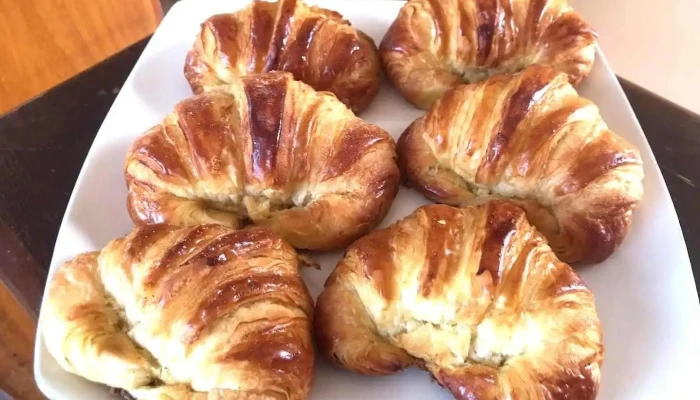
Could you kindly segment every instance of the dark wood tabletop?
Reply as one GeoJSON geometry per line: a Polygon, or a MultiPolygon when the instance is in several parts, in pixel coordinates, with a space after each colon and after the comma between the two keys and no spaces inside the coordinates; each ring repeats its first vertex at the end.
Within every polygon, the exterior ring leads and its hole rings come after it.
{"type": "MultiPolygon", "coordinates": [[[[0,117],[0,278],[30,311],[37,315],[55,241],[67,203],[79,172],[96,133],[122,85],[147,43],[146,39],[22,106],[0,117]]],[[[620,80],[654,152],[668,186],[682,226],[697,285],[700,272],[700,226],[700,215],[695,208],[700,195],[700,117],[621,78],[620,80]]]]}

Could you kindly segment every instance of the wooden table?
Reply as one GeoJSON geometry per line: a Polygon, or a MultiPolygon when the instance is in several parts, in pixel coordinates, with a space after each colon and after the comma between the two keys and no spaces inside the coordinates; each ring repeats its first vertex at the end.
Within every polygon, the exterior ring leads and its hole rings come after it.
{"type": "MultiPolygon", "coordinates": [[[[146,39],[0,118],[0,248],[0,278],[26,309],[31,317],[36,319],[56,237],[67,203],[80,169],[96,133],[122,85],[145,46],[146,39]]],[[[629,82],[620,80],[646,134],[662,171],[677,210],[693,266],[697,287],[700,282],[700,215],[695,207],[700,196],[700,116],[691,113],[629,82]]]]}

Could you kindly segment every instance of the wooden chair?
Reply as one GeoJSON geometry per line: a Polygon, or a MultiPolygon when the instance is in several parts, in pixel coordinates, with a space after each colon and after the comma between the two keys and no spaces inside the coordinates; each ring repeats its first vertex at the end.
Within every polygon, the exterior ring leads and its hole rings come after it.
{"type": "Polygon", "coordinates": [[[66,1],[44,0],[0,0],[0,85],[0,115],[53,87],[152,33],[162,18],[162,9],[159,0],[74,0],[66,1]]]}

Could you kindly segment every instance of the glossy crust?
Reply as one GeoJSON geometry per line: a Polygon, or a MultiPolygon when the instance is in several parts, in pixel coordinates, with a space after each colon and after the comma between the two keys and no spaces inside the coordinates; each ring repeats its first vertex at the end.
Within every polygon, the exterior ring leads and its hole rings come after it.
{"type": "Polygon", "coordinates": [[[511,198],[527,209],[530,220],[544,234],[560,259],[566,262],[596,263],[605,260],[619,245],[627,233],[632,213],[642,196],[643,167],[639,153],[633,146],[608,129],[597,108],[592,102],[579,96],[562,73],[558,75],[546,67],[533,66],[518,75],[493,77],[483,83],[461,86],[450,91],[423,117],[417,120],[403,133],[398,145],[400,163],[409,184],[434,201],[455,205],[471,203],[493,196],[511,198]]]}
{"type": "Polygon", "coordinates": [[[297,80],[302,80],[318,91],[330,91],[355,112],[365,109],[375,96],[379,88],[380,68],[376,46],[370,37],[353,27],[336,12],[316,7],[310,7],[298,0],[280,0],[274,3],[257,0],[247,7],[235,13],[215,15],[204,22],[199,35],[187,57],[185,67],[185,75],[195,93],[200,93],[210,87],[231,82],[239,76],[276,70],[291,72],[297,80]]]}
{"type": "Polygon", "coordinates": [[[100,252],[82,254],[61,266],[50,281],[41,321],[45,341],[49,351],[64,369],[87,379],[107,385],[136,399],[247,400],[306,399],[312,380],[314,353],[311,334],[312,301],[299,273],[300,262],[293,248],[267,229],[257,228],[234,231],[219,225],[206,225],[190,228],[180,228],[164,225],[153,225],[135,229],[127,237],[113,240],[100,252]]]}
{"type": "Polygon", "coordinates": [[[363,374],[390,374],[413,364],[426,369],[459,400],[549,399],[587,400],[595,398],[598,389],[603,352],[600,327],[591,292],[569,266],[558,260],[541,235],[527,222],[524,211],[513,203],[495,199],[485,204],[463,208],[440,205],[423,206],[403,220],[385,229],[373,232],[353,244],[328,280],[324,291],[317,300],[314,325],[319,350],[336,363],[363,374]]]}
{"type": "Polygon", "coordinates": [[[306,84],[293,80],[290,73],[275,72],[233,80],[230,85],[181,101],[164,121],[136,140],[128,153],[126,167],[129,213],[136,224],[167,223],[179,225],[218,223],[233,227],[249,222],[270,227],[297,248],[327,250],[345,246],[377,225],[386,214],[398,190],[399,176],[393,139],[385,131],[358,118],[331,94],[316,92],[306,84]]]}
{"type": "Polygon", "coordinates": [[[532,64],[542,64],[567,74],[571,83],[576,85],[590,72],[595,56],[596,34],[580,15],[569,7],[566,0],[409,0],[402,8],[398,16],[386,34],[380,46],[380,58],[389,78],[407,99],[419,108],[427,109],[450,88],[460,84],[477,82],[496,74],[519,71],[532,64]]]}

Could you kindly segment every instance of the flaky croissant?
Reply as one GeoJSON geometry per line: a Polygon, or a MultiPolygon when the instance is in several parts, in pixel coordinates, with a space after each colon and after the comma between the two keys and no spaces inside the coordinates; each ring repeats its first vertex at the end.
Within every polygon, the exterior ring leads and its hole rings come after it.
{"type": "Polygon", "coordinates": [[[330,91],[355,112],[359,112],[368,106],[379,89],[380,69],[376,46],[370,37],[353,27],[336,12],[318,7],[310,7],[299,0],[280,0],[274,3],[256,0],[251,5],[235,13],[215,15],[203,23],[200,33],[187,57],[185,65],[185,75],[195,93],[200,93],[208,87],[231,82],[239,76],[276,70],[291,72],[297,80],[301,80],[319,91],[330,91]]]}
{"type": "Polygon", "coordinates": [[[112,241],[100,252],[82,254],[61,266],[50,281],[41,320],[44,339],[49,351],[64,369],[87,379],[126,391],[135,399],[248,400],[289,400],[306,398],[312,379],[314,356],[311,333],[312,301],[299,273],[300,261],[293,248],[267,229],[257,228],[234,231],[219,225],[206,225],[182,229],[163,224],[134,229],[127,237],[112,241]]]}
{"type": "Polygon", "coordinates": [[[363,374],[386,375],[412,365],[421,367],[432,373],[439,383],[460,400],[553,399],[592,400],[597,395],[603,352],[600,326],[591,292],[571,268],[558,260],[541,235],[527,222],[524,211],[513,203],[497,200],[477,206],[455,208],[444,205],[425,205],[406,218],[386,229],[375,231],[354,243],[329,278],[316,304],[314,327],[319,350],[340,365],[363,374]]]}
{"type": "Polygon", "coordinates": [[[567,74],[571,83],[576,85],[590,72],[595,56],[596,34],[585,21],[562,0],[408,0],[386,34],[380,46],[380,58],[389,78],[406,99],[418,107],[427,109],[447,90],[459,84],[477,82],[499,73],[516,72],[532,64],[542,64],[567,74]]]}
{"type": "Polygon", "coordinates": [[[233,80],[230,85],[181,101],[164,121],[136,140],[128,153],[126,165],[129,213],[136,224],[164,222],[177,225],[195,225],[205,223],[218,223],[234,227],[250,222],[269,227],[297,248],[327,250],[345,246],[377,225],[386,214],[398,190],[399,176],[393,139],[385,131],[358,118],[331,94],[315,91],[304,83],[293,80],[290,73],[272,72],[233,80]]]}
{"type": "Polygon", "coordinates": [[[411,123],[398,142],[400,165],[409,184],[434,201],[455,205],[464,204],[495,196],[513,199],[527,209],[530,220],[546,237],[559,258],[566,262],[594,263],[603,261],[617,248],[627,233],[632,212],[642,197],[643,168],[639,153],[632,145],[608,129],[597,108],[592,102],[579,96],[564,74],[557,74],[547,67],[533,66],[519,74],[496,76],[482,83],[460,86],[446,93],[425,116],[411,123]]]}

